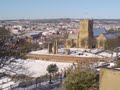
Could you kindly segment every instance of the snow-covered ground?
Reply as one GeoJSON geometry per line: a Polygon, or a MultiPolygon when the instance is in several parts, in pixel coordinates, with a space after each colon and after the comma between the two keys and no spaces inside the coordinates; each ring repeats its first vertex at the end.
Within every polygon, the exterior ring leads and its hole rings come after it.
{"type": "MultiPolygon", "coordinates": [[[[0,72],[4,72],[12,74],[23,74],[33,77],[41,77],[39,76],[44,75],[48,73],[46,69],[48,65],[52,64],[56,64],[58,67],[60,72],[62,68],[63,71],[64,69],[69,67],[73,64],[71,63],[57,62],[48,61],[38,60],[34,60],[30,59],[24,60],[21,59],[17,60],[19,62],[17,63],[12,64],[12,65],[11,69],[10,67],[6,67],[2,70],[0,72]],[[6,69],[10,71],[5,71],[6,69]]],[[[11,79],[7,77],[3,77],[5,78],[0,79],[0,88],[4,88],[4,90],[8,90],[7,86],[8,88],[10,85],[14,85],[15,83],[15,85],[17,84],[12,81],[11,80],[11,79]]]]}
{"type": "MultiPolygon", "coordinates": [[[[70,66],[74,64],[72,63],[58,62],[47,61],[39,60],[37,60],[29,59],[25,60],[20,59],[16,60],[19,62],[11,65],[13,65],[14,66],[10,68],[6,67],[5,69],[8,69],[13,72],[9,74],[17,74],[15,73],[19,74],[23,74],[34,77],[39,77],[42,75],[48,74],[47,73],[46,69],[48,65],[52,64],[56,64],[58,67],[60,72],[62,68],[63,71],[65,68],[71,67],[70,66]]],[[[5,78],[0,79],[0,87],[5,89],[2,90],[10,90],[7,88],[11,85],[17,85],[15,82],[11,81],[11,79],[7,77],[3,77],[5,78]]],[[[100,62],[95,64],[97,65],[95,66],[102,66],[100,65],[104,64],[104,62],[100,62]]],[[[113,65],[112,63],[111,65],[113,65]]],[[[21,88],[20,90],[22,90],[21,88]]]]}
{"type": "MultiPolygon", "coordinates": [[[[5,67],[4,69],[0,70],[0,72],[4,72],[12,74],[23,74],[33,77],[41,77],[39,76],[44,75],[48,73],[46,69],[48,65],[52,64],[56,64],[58,67],[60,72],[62,68],[63,71],[66,68],[71,67],[69,66],[73,65],[73,63],[59,62],[48,61],[40,60],[27,59],[27,60],[18,59],[18,61],[17,59],[18,63],[12,63],[12,65],[9,65],[12,67],[5,67]],[[6,71],[6,69],[8,70],[10,71],[6,71]]],[[[110,57],[108,58],[115,57],[116,57],[116,53],[114,52],[113,51],[113,55],[109,52],[105,51],[101,49],[90,49],[92,50],[88,49],[72,48],[70,48],[70,54],[68,56],[86,57],[96,57],[103,58],[110,57]]],[[[9,87],[11,85],[16,84],[9,78],[5,77],[5,78],[0,79],[0,87],[5,88],[5,87],[9,87]],[[6,82],[8,83],[5,83],[6,82]]],[[[48,54],[48,53],[47,49],[42,50],[29,52],[32,54],[43,54],[54,55],[52,54],[48,54]]],[[[59,53],[55,55],[64,55],[64,48],[62,48],[58,50],[59,53]]],[[[97,66],[100,66],[105,63],[103,62],[99,63],[93,65],[97,66]]],[[[115,65],[112,62],[109,66],[110,67],[115,65]]],[[[119,54],[120,56],[120,53],[119,54]]]]}
{"type": "Polygon", "coordinates": [[[6,90],[10,87],[8,86],[15,84],[12,80],[11,82],[11,79],[7,77],[4,77],[0,79],[0,89],[6,90]]]}
{"type": "Polygon", "coordinates": [[[31,75],[33,77],[39,77],[39,76],[47,74],[47,70],[46,69],[48,65],[52,64],[56,64],[58,67],[60,72],[62,68],[63,71],[64,69],[69,67],[73,64],[72,63],[60,62],[47,61],[41,60],[36,60],[30,59],[24,60],[21,59],[17,60],[19,62],[17,63],[12,64],[12,67],[11,68],[7,67],[6,67],[2,70],[1,71],[1,72],[6,70],[6,69],[13,72],[11,73],[14,74],[14,73],[17,74],[15,73],[29,75],[30,76],[31,75]]]}
{"type": "MultiPolygon", "coordinates": [[[[111,58],[112,56],[112,58],[116,57],[116,53],[114,51],[113,54],[109,51],[110,52],[103,50],[105,49],[90,49],[76,48],[69,48],[70,52],[70,54],[68,55],[66,56],[72,56],[81,57],[91,57],[104,58],[111,58]]],[[[59,49],[58,50],[58,54],[49,54],[47,49],[46,49],[35,51],[30,52],[30,54],[39,54],[52,55],[56,55],[60,56],[61,55],[65,56],[67,55],[63,54],[65,53],[65,48],[61,48],[59,49]]]]}
{"type": "Polygon", "coordinates": [[[109,52],[100,52],[102,53],[97,54],[102,56],[105,57],[116,57],[116,53],[114,51],[113,54],[109,52]]]}
{"type": "Polygon", "coordinates": [[[56,64],[58,67],[60,72],[61,69],[64,70],[64,68],[67,68],[71,66],[73,64],[71,63],[57,62],[47,61],[37,60],[33,60],[27,59],[29,60],[25,60],[24,64],[22,65],[27,68],[29,72],[33,73],[33,75],[31,76],[36,77],[43,75],[45,75],[47,73],[46,69],[48,65],[52,64],[56,64]]]}
{"type": "Polygon", "coordinates": [[[48,54],[48,50],[46,49],[42,49],[44,50],[32,51],[31,50],[30,54],[48,54]]]}

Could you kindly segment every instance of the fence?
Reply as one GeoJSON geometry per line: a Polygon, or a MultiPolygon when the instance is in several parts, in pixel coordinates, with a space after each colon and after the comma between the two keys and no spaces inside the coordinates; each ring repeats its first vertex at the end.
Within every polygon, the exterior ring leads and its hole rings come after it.
{"type": "Polygon", "coordinates": [[[22,82],[12,85],[9,86],[1,89],[0,90],[51,90],[52,88],[59,87],[59,86],[64,78],[63,74],[57,74],[54,76],[52,76],[52,82],[50,85],[49,80],[49,76],[46,77],[46,79],[38,78],[28,81],[24,82],[22,82]]]}

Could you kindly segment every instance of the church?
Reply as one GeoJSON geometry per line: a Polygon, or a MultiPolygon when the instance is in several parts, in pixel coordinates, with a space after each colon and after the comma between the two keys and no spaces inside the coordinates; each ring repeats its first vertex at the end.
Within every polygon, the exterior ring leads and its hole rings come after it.
{"type": "Polygon", "coordinates": [[[80,20],[80,29],[78,34],[69,34],[66,40],[65,41],[65,48],[84,48],[88,49],[95,48],[100,48],[104,49],[111,48],[115,47],[120,46],[119,37],[120,36],[116,34],[118,33],[109,33],[104,29],[106,28],[93,28],[93,20],[91,19],[83,19],[85,20],[80,20]]]}

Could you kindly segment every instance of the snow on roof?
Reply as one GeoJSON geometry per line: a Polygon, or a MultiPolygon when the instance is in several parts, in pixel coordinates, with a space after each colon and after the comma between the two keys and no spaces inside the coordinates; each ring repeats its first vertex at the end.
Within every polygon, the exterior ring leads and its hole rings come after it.
{"type": "Polygon", "coordinates": [[[99,34],[103,34],[107,33],[105,28],[93,28],[93,33],[94,37],[101,35],[99,34]]]}
{"type": "Polygon", "coordinates": [[[107,39],[113,39],[117,38],[117,34],[113,33],[107,33],[105,34],[104,34],[107,39]]]}
{"type": "Polygon", "coordinates": [[[50,33],[56,33],[58,31],[53,30],[49,30],[50,33]]]}
{"type": "Polygon", "coordinates": [[[41,33],[42,32],[37,31],[33,32],[25,33],[32,36],[33,35],[37,35],[41,33]]]}
{"type": "Polygon", "coordinates": [[[50,32],[43,32],[42,35],[46,35],[50,32]]]}

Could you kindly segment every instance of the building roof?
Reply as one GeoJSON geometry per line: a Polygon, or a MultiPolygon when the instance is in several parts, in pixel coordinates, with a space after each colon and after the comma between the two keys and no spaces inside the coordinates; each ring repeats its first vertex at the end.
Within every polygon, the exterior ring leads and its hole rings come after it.
{"type": "MultiPolygon", "coordinates": [[[[105,28],[93,28],[93,35],[95,38],[100,36],[102,34],[108,39],[113,39],[118,38],[118,34],[116,33],[108,33],[105,28]]],[[[68,39],[77,39],[78,38],[78,34],[69,34],[68,39]]]]}
{"type": "Polygon", "coordinates": [[[96,37],[100,35],[100,34],[104,34],[107,33],[105,28],[93,28],[93,36],[96,37]]]}
{"type": "Polygon", "coordinates": [[[107,33],[103,35],[108,39],[113,39],[118,38],[117,33],[107,33]]]}
{"type": "Polygon", "coordinates": [[[42,32],[38,31],[36,31],[27,33],[26,34],[31,36],[40,34],[42,32]]]}

